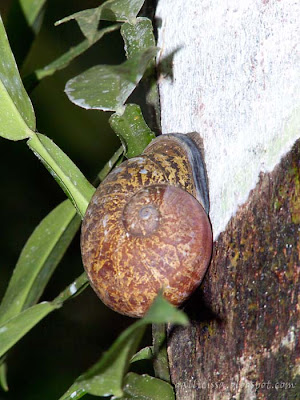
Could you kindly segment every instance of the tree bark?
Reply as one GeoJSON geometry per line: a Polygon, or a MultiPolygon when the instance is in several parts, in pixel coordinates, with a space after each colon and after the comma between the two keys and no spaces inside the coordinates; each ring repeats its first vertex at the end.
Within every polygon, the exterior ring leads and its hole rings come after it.
{"type": "Polygon", "coordinates": [[[300,250],[300,105],[299,58],[296,54],[299,9],[295,1],[235,1],[229,2],[206,0],[159,0],[156,13],[158,32],[158,45],[161,49],[158,62],[160,70],[159,84],[163,133],[198,131],[203,140],[210,190],[211,220],[215,239],[212,261],[201,288],[197,290],[184,307],[192,322],[188,328],[168,327],[168,352],[172,382],[175,387],[177,400],[209,399],[300,399],[300,353],[299,344],[300,322],[300,294],[299,290],[300,250]]]}
{"type": "Polygon", "coordinates": [[[172,381],[176,389],[177,399],[300,399],[299,311],[300,307],[299,276],[300,260],[300,141],[298,141],[290,152],[272,173],[261,175],[259,183],[247,201],[230,221],[226,229],[215,242],[212,262],[201,288],[190,299],[184,308],[193,322],[188,328],[174,328],[169,331],[168,350],[172,381]]]}

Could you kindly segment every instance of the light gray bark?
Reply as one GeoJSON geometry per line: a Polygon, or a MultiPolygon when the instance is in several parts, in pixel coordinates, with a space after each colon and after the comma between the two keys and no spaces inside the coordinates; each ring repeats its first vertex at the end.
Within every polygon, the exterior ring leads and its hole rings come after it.
{"type": "Polygon", "coordinates": [[[260,172],[271,172],[282,156],[288,152],[300,134],[300,65],[298,44],[300,35],[299,23],[300,19],[298,0],[275,1],[241,0],[226,1],[222,0],[159,0],[156,13],[158,29],[158,45],[161,49],[159,62],[174,52],[172,68],[172,77],[161,75],[159,84],[163,133],[179,132],[184,133],[198,131],[204,139],[205,154],[210,184],[211,219],[215,238],[223,231],[230,218],[235,214],[239,206],[247,200],[250,190],[254,188],[258,181],[260,172]]]}

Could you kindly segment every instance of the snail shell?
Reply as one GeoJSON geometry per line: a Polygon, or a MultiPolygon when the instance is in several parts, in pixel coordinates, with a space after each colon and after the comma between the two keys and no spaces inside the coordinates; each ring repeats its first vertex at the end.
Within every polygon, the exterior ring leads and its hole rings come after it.
{"type": "Polygon", "coordinates": [[[119,313],[134,317],[143,316],[161,288],[163,291],[164,297],[176,306],[185,301],[200,283],[209,264],[212,248],[212,234],[208,214],[209,203],[206,176],[200,150],[194,141],[185,134],[163,135],[152,141],[141,156],[127,160],[110,173],[97,189],[88,207],[82,226],[81,243],[82,259],[93,289],[105,304],[119,313]]]}

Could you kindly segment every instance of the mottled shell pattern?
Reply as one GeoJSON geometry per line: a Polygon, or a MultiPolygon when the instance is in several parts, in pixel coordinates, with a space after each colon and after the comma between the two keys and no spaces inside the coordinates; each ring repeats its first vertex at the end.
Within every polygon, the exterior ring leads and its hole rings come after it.
{"type": "Polygon", "coordinates": [[[188,135],[171,134],[161,136],[152,141],[141,156],[130,159],[124,162],[110,173],[97,189],[89,205],[82,225],[81,246],[83,263],[93,288],[102,301],[108,306],[119,313],[134,317],[143,316],[161,288],[166,299],[176,306],[185,301],[200,283],[209,264],[212,248],[212,235],[210,223],[207,215],[209,206],[206,176],[201,153],[195,142],[188,135]]]}

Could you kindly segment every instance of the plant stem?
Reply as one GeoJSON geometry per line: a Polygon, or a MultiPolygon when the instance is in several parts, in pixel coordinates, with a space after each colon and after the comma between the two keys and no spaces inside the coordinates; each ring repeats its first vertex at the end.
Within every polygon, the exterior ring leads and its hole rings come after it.
{"type": "Polygon", "coordinates": [[[170,382],[170,374],[168,360],[167,352],[166,333],[166,324],[152,324],[153,349],[154,355],[153,361],[153,365],[156,377],[165,381],[170,382]]]}
{"type": "Polygon", "coordinates": [[[52,302],[53,303],[57,305],[60,305],[67,300],[72,297],[72,298],[78,295],[79,294],[87,287],[88,283],[88,279],[86,273],[84,272],[62,291],[52,302]]]}
{"type": "Polygon", "coordinates": [[[49,64],[42,68],[36,70],[24,77],[23,82],[27,92],[31,92],[39,83],[45,77],[53,75],[56,71],[60,70],[68,66],[73,60],[84,52],[88,49],[95,43],[99,40],[107,33],[112,32],[120,28],[121,24],[116,24],[100,30],[96,33],[94,38],[92,42],[87,39],[72,47],[67,51],[55,60],[49,64]]]}
{"type": "Polygon", "coordinates": [[[110,159],[104,166],[100,172],[99,171],[98,177],[101,183],[104,179],[112,169],[113,167],[117,162],[122,154],[123,154],[124,150],[123,146],[121,146],[113,155],[110,159]]]}

